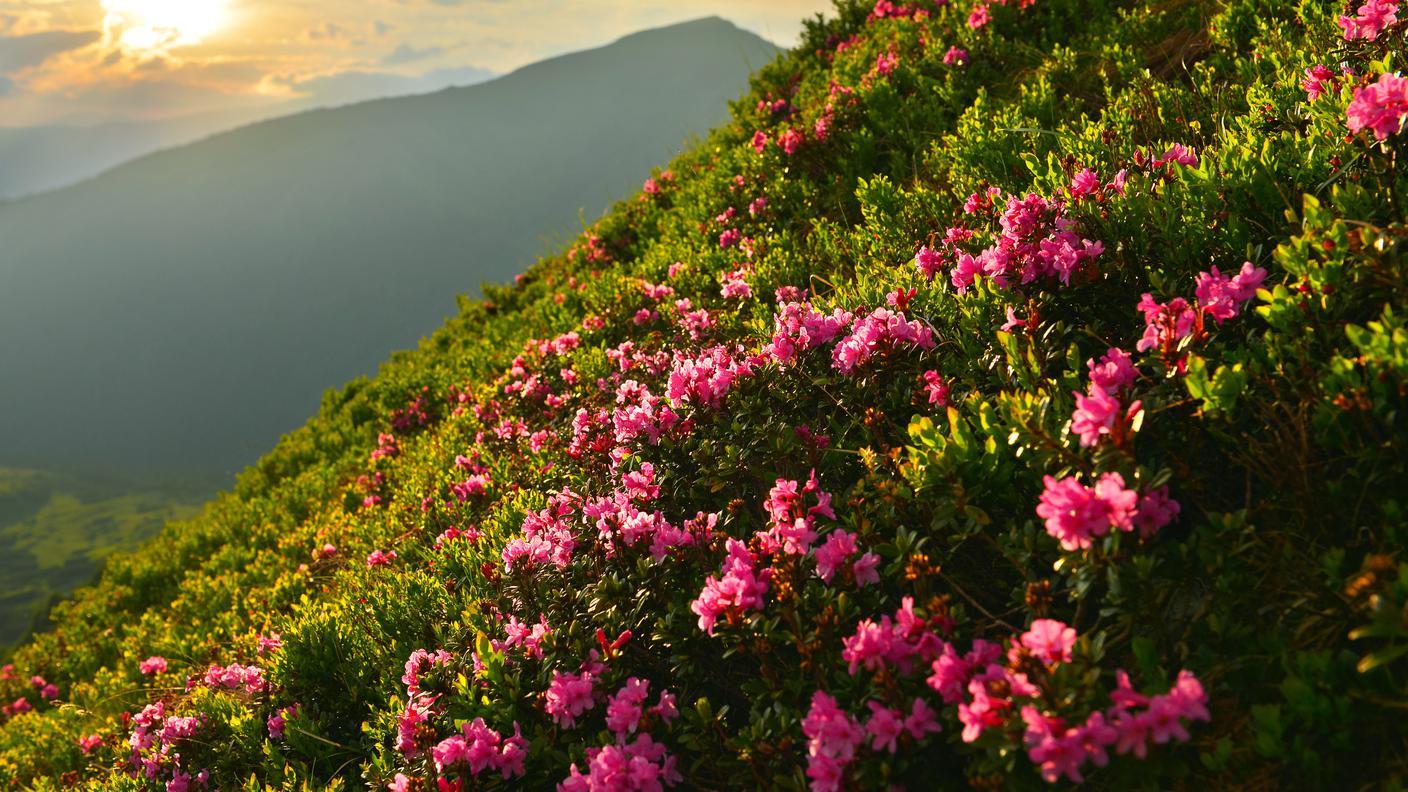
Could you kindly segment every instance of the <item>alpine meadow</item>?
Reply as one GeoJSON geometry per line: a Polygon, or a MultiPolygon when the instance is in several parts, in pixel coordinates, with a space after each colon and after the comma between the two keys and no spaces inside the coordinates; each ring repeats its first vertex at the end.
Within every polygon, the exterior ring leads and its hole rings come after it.
{"type": "MultiPolygon", "coordinates": [[[[566,247],[471,298],[435,333],[322,400],[321,409],[194,517],[171,521],[141,549],[118,554],[0,669],[0,786],[37,789],[450,791],[1049,789],[1150,790],[1405,789],[1408,775],[1408,168],[1408,14],[1393,0],[965,0],[961,3],[837,0],[835,11],[807,22],[799,45],[760,67],[724,125],[654,172],[566,247]]],[[[551,167],[521,177],[552,183],[551,167]]]]}

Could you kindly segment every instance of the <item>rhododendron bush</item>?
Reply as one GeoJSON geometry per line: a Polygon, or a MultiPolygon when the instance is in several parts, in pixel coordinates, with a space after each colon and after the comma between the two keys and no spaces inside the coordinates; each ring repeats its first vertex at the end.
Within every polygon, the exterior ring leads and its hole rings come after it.
{"type": "Polygon", "coordinates": [[[1396,788],[1408,773],[1408,522],[1408,320],[1405,32],[1396,4],[1041,1],[966,3],[839,2],[835,16],[809,23],[801,46],[760,71],[731,121],[592,226],[577,243],[474,301],[418,349],[324,399],[322,409],[197,518],[111,564],[0,675],[0,783],[172,790],[284,788],[650,790],[673,789],[1190,788],[1396,788]]]}

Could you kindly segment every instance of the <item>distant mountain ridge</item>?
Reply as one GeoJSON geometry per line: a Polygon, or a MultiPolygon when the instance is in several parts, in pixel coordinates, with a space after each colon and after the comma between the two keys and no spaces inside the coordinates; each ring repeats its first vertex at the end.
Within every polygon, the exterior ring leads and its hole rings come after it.
{"type": "Polygon", "coordinates": [[[307,113],[261,123],[140,159],[76,187],[0,206],[0,237],[6,249],[0,272],[0,431],[7,437],[0,459],[19,465],[119,465],[128,471],[171,467],[225,474],[247,463],[313,410],[323,389],[372,370],[390,351],[411,345],[455,309],[450,296],[519,271],[553,240],[565,238],[648,175],[652,164],[668,160],[692,134],[701,133],[727,118],[727,102],[744,90],[750,71],[775,57],[775,46],[720,19],[712,18],[634,34],[606,47],[553,58],[480,85],[307,113]]]}
{"type": "Polygon", "coordinates": [[[335,107],[362,101],[427,93],[453,86],[469,86],[495,77],[492,71],[471,67],[433,71],[415,78],[389,74],[352,72],[314,80],[304,86],[310,93],[304,98],[273,104],[152,121],[125,121],[97,124],[68,124],[26,127],[0,127],[0,201],[13,200],[74,185],[132,160],[171,147],[184,145],[246,125],[314,109],[335,107]]]}

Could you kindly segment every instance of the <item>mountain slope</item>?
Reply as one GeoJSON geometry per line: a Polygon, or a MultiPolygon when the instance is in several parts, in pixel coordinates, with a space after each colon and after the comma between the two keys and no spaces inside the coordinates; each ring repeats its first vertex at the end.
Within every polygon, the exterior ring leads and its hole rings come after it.
{"type": "Polygon", "coordinates": [[[22,465],[84,465],[229,473],[248,462],[315,407],[322,389],[371,370],[391,350],[414,342],[454,309],[452,295],[510,276],[524,260],[634,186],[688,137],[717,123],[751,70],[773,58],[773,46],[716,18],[637,34],[602,49],[556,58],[479,86],[308,113],[257,125],[137,161],[78,187],[0,207],[0,237],[7,245],[0,271],[0,365],[8,374],[0,395],[1,458],[22,465]]]}
{"type": "Polygon", "coordinates": [[[323,107],[329,107],[381,98],[427,93],[451,86],[468,86],[494,77],[489,71],[469,67],[434,71],[419,77],[354,72],[319,79],[301,88],[309,93],[305,98],[239,110],[206,113],[156,121],[132,121],[87,125],[61,125],[0,128],[0,200],[11,200],[76,184],[131,160],[167,148],[188,144],[214,134],[258,121],[323,107]]]}
{"type": "Polygon", "coordinates": [[[0,782],[54,787],[440,790],[877,789],[1395,789],[1408,782],[1408,629],[1408,511],[1408,324],[1408,175],[1395,166],[1408,142],[1408,80],[1390,71],[1408,22],[1386,22],[1382,7],[1342,21],[1337,3],[1041,1],[981,7],[839,3],[837,19],[811,23],[799,49],[759,73],[728,124],[511,286],[489,288],[419,346],[339,392],[198,518],[170,526],[143,551],[119,558],[0,674],[0,782]]]}

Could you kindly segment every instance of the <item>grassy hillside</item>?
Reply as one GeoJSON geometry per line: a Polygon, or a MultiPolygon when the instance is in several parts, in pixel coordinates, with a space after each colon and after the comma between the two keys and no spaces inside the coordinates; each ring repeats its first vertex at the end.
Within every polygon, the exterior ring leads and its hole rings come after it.
{"type": "Polygon", "coordinates": [[[340,391],[199,517],[171,525],[143,551],[119,557],[16,660],[0,690],[12,703],[0,732],[0,780],[39,788],[220,789],[1024,789],[1082,782],[1098,789],[1401,788],[1405,778],[1408,570],[1404,566],[1408,365],[1403,167],[1408,85],[1394,74],[1406,27],[1377,5],[1344,20],[1331,3],[1039,1],[977,7],[840,3],[836,18],[810,24],[801,47],[760,72],[726,124],[562,251],[474,301],[418,347],[340,391]]]}
{"type": "Polygon", "coordinates": [[[77,587],[91,582],[104,558],[117,549],[133,549],[156,534],[166,521],[192,516],[201,498],[188,489],[153,490],[118,481],[105,481],[88,476],[67,476],[45,471],[0,468],[0,546],[7,549],[0,557],[0,656],[37,624],[44,624],[53,601],[77,587]]]}

